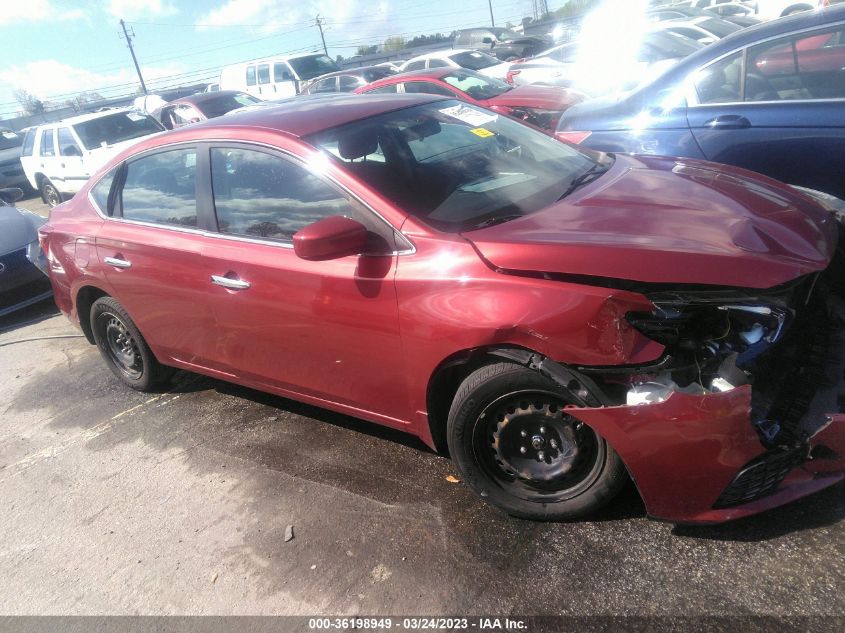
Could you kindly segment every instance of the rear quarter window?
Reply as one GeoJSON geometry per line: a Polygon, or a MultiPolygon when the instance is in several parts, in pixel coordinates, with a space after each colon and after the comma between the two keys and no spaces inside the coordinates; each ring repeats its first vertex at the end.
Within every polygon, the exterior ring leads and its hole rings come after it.
{"type": "Polygon", "coordinates": [[[23,141],[22,150],[22,156],[28,156],[32,155],[34,146],[36,128],[31,128],[27,130],[23,141]]]}

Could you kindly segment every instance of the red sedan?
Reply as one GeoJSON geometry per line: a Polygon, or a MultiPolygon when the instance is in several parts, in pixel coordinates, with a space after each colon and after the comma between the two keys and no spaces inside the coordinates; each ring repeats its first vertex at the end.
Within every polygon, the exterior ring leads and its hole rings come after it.
{"type": "Polygon", "coordinates": [[[834,258],[838,223],[814,196],[743,170],[693,160],[584,153],[523,124],[464,102],[426,95],[339,96],[315,108],[310,96],[147,138],[111,161],[71,200],[55,208],[40,235],[58,305],[82,330],[117,377],[134,389],[151,390],[180,368],[307,402],[412,433],[434,449],[448,449],[461,479],[484,500],[518,517],[569,520],[609,503],[630,474],[651,516],[678,522],[716,522],[753,514],[840,482],[845,470],[845,419],[840,412],[843,375],[843,261],[834,258]]]}
{"type": "Polygon", "coordinates": [[[515,87],[507,83],[469,70],[452,68],[440,68],[431,70],[399,74],[371,83],[356,90],[355,94],[374,93],[421,93],[441,95],[458,99],[508,115],[554,133],[563,111],[587,98],[584,94],[574,90],[551,86],[529,85],[515,87]]]}

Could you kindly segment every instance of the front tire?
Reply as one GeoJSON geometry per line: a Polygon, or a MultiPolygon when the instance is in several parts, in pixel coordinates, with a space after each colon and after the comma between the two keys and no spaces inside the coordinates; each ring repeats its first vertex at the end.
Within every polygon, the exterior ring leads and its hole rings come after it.
{"type": "Polygon", "coordinates": [[[449,413],[447,432],[450,453],[462,480],[485,501],[516,517],[537,520],[570,520],[593,513],[611,500],[625,483],[627,476],[623,462],[609,444],[591,428],[566,414],[564,407],[569,404],[557,384],[531,369],[512,363],[497,363],[482,367],[468,376],[460,386],[449,413]]]}
{"type": "Polygon", "coordinates": [[[90,321],[94,338],[102,356],[113,373],[126,384],[136,390],[144,392],[152,390],[173,375],[174,369],[160,364],[155,357],[137,327],[119,302],[111,297],[101,297],[95,301],[91,308],[90,321]]]}

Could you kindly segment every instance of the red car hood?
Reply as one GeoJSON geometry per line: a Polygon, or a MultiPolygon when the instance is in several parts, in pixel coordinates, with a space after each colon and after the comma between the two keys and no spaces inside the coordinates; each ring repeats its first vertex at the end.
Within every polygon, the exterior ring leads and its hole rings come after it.
{"type": "Polygon", "coordinates": [[[535,213],[488,228],[464,233],[486,260],[499,269],[579,275],[659,283],[706,284],[752,288],[770,288],[827,266],[836,243],[836,220],[808,198],[775,181],[750,172],[700,161],[619,155],[609,173],[570,194],[567,198],[535,213]]]}
{"type": "Polygon", "coordinates": [[[552,110],[562,110],[585,100],[585,95],[577,91],[551,86],[526,85],[516,87],[496,97],[487,100],[482,103],[486,106],[529,107],[552,110]]]}

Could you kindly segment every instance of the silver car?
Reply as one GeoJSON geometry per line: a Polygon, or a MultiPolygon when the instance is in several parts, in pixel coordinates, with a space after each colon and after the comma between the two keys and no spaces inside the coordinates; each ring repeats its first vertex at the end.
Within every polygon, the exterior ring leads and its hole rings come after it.
{"type": "Polygon", "coordinates": [[[554,47],[533,58],[511,65],[506,80],[514,85],[536,84],[569,87],[578,84],[583,75],[588,74],[595,85],[607,86],[608,90],[621,90],[633,88],[645,80],[658,74],[703,46],[694,40],[666,33],[651,32],[644,34],[638,45],[635,64],[627,64],[624,82],[619,86],[614,78],[609,77],[605,80],[595,76],[598,68],[590,63],[583,63],[579,40],[554,47]]]}
{"type": "Polygon", "coordinates": [[[47,274],[47,263],[38,240],[38,230],[47,220],[36,214],[15,207],[14,203],[24,195],[20,188],[0,189],[0,317],[50,297],[53,293],[47,274]]]}

